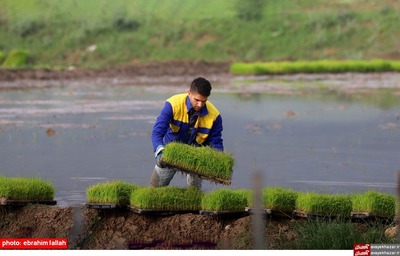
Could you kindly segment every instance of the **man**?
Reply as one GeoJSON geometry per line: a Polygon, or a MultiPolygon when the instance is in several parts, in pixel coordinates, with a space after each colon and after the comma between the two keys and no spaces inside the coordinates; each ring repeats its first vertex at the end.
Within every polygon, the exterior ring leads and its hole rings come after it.
{"type": "MultiPolygon", "coordinates": [[[[223,151],[222,129],[223,130],[221,115],[218,110],[212,103],[208,101],[212,88],[210,82],[204,78],[200,77],[193,80],[187,93],[179,94],[173,96],[166,100],[165,104],[158,117],[152,131],[152,141],[156,163],[150,182],[150,186],[155,187],[168,186],[176,172],[161,165],[160,160],[165,145],[173,141],[184,143],[195,146],[209,146],[219,151],[223,151]]],[[[187,175],[187,185],[201,189],[202,180],[196,176],[187,175]]]]}

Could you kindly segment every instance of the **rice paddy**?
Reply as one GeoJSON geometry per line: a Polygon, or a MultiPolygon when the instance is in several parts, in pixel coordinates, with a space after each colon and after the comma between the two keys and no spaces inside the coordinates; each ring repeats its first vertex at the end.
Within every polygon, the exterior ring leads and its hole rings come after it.
{"type": "Polygon", "coordinates": [[[232,171],[234,164],[234,158],[230,153],[218,151],[209,147],[195,147],[181,143],[173,142],[168,144],[167,144],[163,152],[162,161],[168,165],[174,167],[183,172],[188,172],[192,174],[197,174],[203,178],[211,180],[211,181],[229,184],[232,176],[232,171]]]}
{"type": "Polygon", "coordinates": [[[100,183],[92,186],[88,188],[86,192],[87,196],[88,203],[95,203],[100,204],[104,203],[115,204],[120,206],[124,206],[129,205],[130,201],[131,192],[139,188],[139,186],[129,183],[122,181],[117,180],[115,181],[100,183]]]}
{"type": "Polygon", "coordinates": [[[8,200],[16,200],[39,201],[44,201],[53,200],[54,196],[54,188],[52,184],[48,181],[39,178],[31,177],[8,177],[0,176],[0,198],[4,198],[8,200]]]}
{"type": "Polygon", "coordinates": [[[381,60],[361,61],[353,61],[349,60],[345,61],[322,60],[320,61],[315,61],[275,62],[267,62],[247,63],[239,62],[231,64],[230,73],[237,75],[255,75],[278,74],[310,73],[333,73],[356,72],[400,72],[400,61],[381,60]]]}

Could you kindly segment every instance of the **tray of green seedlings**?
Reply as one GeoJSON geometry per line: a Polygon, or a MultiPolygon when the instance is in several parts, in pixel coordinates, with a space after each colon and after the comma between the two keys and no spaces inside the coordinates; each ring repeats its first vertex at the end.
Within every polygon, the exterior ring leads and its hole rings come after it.
{"type": "Polygon", "coordinates": [[[287,217],[291,218],[295,209],[298,192],[288,189],[280,187],[267,187],[263,189],[263,193],[262,197],[264,206],[266,213],[272,216],[276,216],[287,217]]]}
{"type": "Polygon", "coordinates": [[[220,183],[226,185],[230,185],[231,183],[232,172],[234,161],[232,154],[226,152],[218,151],[209,147],[194,147],[186,144],[175,142],[173,142],[166,145],[160,162],[165,166],[176,171],[198,176],[202,179],[208,180],[216,183],[220,183]]]}
{"type": "Polygon", "coordinates": [[[247,215],[246,206],[247,208],[249,204],[249,200],[251,193],[247,190],[236,190],[223,188],[221,189],[217,189],[209,192],[203,196],[201,205],[202,207],[200,214],[205,215],[216,215],[214,216],[223,215],[247,215]]]}
{"type": "Polygon", "coordinates": [[[201,207],[201,199],[203,195],[202,191],[196,188],[183,188],[171,186],[172,187],[155,187],[157,188],[150,187],[138,189],[131,193],[130,204],[128,207],[133,212],[141,214],[158,215],[169,215],[183,213],[198,213],[201,207]]]}
{"type": "Polygon", "coordinates": [[[21,206],[29,204],[39,204],[54,205],[57,203],[54,199],[54,186],[48,181],[39,178],[31,177],[8,177],[0,176],[0,205],[17,206],[21,206]]]}
{"type": "Polygon", "coordinates": [[[352,194],[352,211],[351,216],[355,219],[368,219],[383,218],[387,219],[392,218],[396,215],[396,197],[392,195],[382,193],[372,190],[363,193],[357,194],[352,194]]]}
{"type": "Polygon", "coordinates": [[[317,217],[324,217],[333,218],[337,217],[346,218],[351,218],[352,204],[351,196],[347,195],[333,194],[334,195],[326,194],[319,194],[311,192],[305,193],[301,193],[299,192],[297,197],[296,204],[296,208],[294,212],[294,216],[310,218],[317,217]]]}
{"type": "Polygon", "coordinates": [[[99,183],[89,187],[86,191],[87,200],[86,207],[94,209],[112,209],[124,207],[128,206],[130,202],[130,197],[132,192],[140,187],[137,185],[122,181],[118,180],[114,180],[109,182],[99,183]]]}

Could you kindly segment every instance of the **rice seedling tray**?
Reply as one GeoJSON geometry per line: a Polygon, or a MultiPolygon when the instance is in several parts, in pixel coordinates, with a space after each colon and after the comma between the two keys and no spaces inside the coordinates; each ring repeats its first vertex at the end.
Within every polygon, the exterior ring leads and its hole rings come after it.
{"type": "Polygon", "coordinates": [[[197,210],[163,210],[149,209],[139,208],[132,206],[128,206],[128,209],[133,212],[138,214],[149,215],[167,216],[171,215],[180,214],[185,214],[190,213],[197,214],[200,212],[197,210]]]}
{"type": "MultiPolygon", "coordinates": [[[[277,217],[283,217],[292,218],[293,216],[293,211],[286,211],[271,209],[263,209],[263,213],[266,215],[277,217]]],[[[248,214],[252,214],[254,213],[254,209],[252,208],[246,207],[246,211],[250,213],[248,214]]]]}
{"type": "Polygon", "coordinates": [[[394,217],[381,216],[381,215],[369,212],[351,212],[351,218],[355,220],[357,219],[364,220],[375,220],[380,219],[384,220],[393,219],[394,217]]]}
{"type": "Polygon", "coordinates": [[[351,216],[345,217],[344,217],[340,215],[330,214],[331,215],[327,214],[311,213],[295,210],[293,213],[293,214],[295,217],[306,218],[314,219],[317,218],[337,218],[341,217],[342,218],[347,218],[351,216]]]}
{"type": "Polygon", "coordinates": [[[53,200],[10,200],[6,198],[2,197],[4,198],[0,198],[0,205],[5,206],[24,206],[30,204],[35,204],[52,205],[56,205],[57,203],[57,201],[53,200]]]}
{"type": "Polygon", "coordinates": [[[245,211],[220,211],[204,210],[200,210],[200,215],[215,216],[226,216],[224,217],[231,216],[245,216],[249,215],[249,212],[245,211]]]}
{"type": "Polygon", "coordinates": [[[110,204],[104,203],[86,203],[85,206],[90,209],[111,209],[122,208],[122,206],[115,204],[108,203],[110,204]]]}
{"type": "Polygon", "coordinates": [[[175,165],[168,163],[162,160],[161,161],[162,165],[169,169],[173,170],[174,171],[192,175],[197,176],[202,179],[211,181],[212,182],[218,183],[229,186],[231,185],[231,180],[227,180],[215,177],[211,177],[203,174],[201,174],[195,171],[191,170],[175,165]]]}

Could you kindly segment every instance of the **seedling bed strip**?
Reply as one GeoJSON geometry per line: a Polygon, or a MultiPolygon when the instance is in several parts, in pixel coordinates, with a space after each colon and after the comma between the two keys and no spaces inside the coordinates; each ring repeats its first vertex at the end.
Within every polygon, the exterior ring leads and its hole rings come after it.
{"type": "Polygon", "coordinates": [[[205,176],[207,175],[197,173],[197,172],[190,170],[174,165],[173,165],[162,160],[161,161],[162,165],[163,165],[167,168],[178,172],[182,172],[188,174],[197,176],[202,179],[208,180],[213,182],[218,183],[229,186],[231,185],[231,180],[226,180],[215,177],[205,176]]]}
{"type": "Polygon", "coordinates": [[[51,200],[1,200],[0,205],[9,206],[24,206],[30,204],[35,204],[52,205],[56,205],[57,203],[57,201],[51,200]]]}
{"type": "Polygon", "coordinates": [[[168,215],[183,214],[190,213],[197,214],[200,212],[197,210],[161,210],[147,209],[137,208],[133,206],[128,206],[128,209],[135,213],[147,215],[161,215],[163,216],[168,215]]]}

